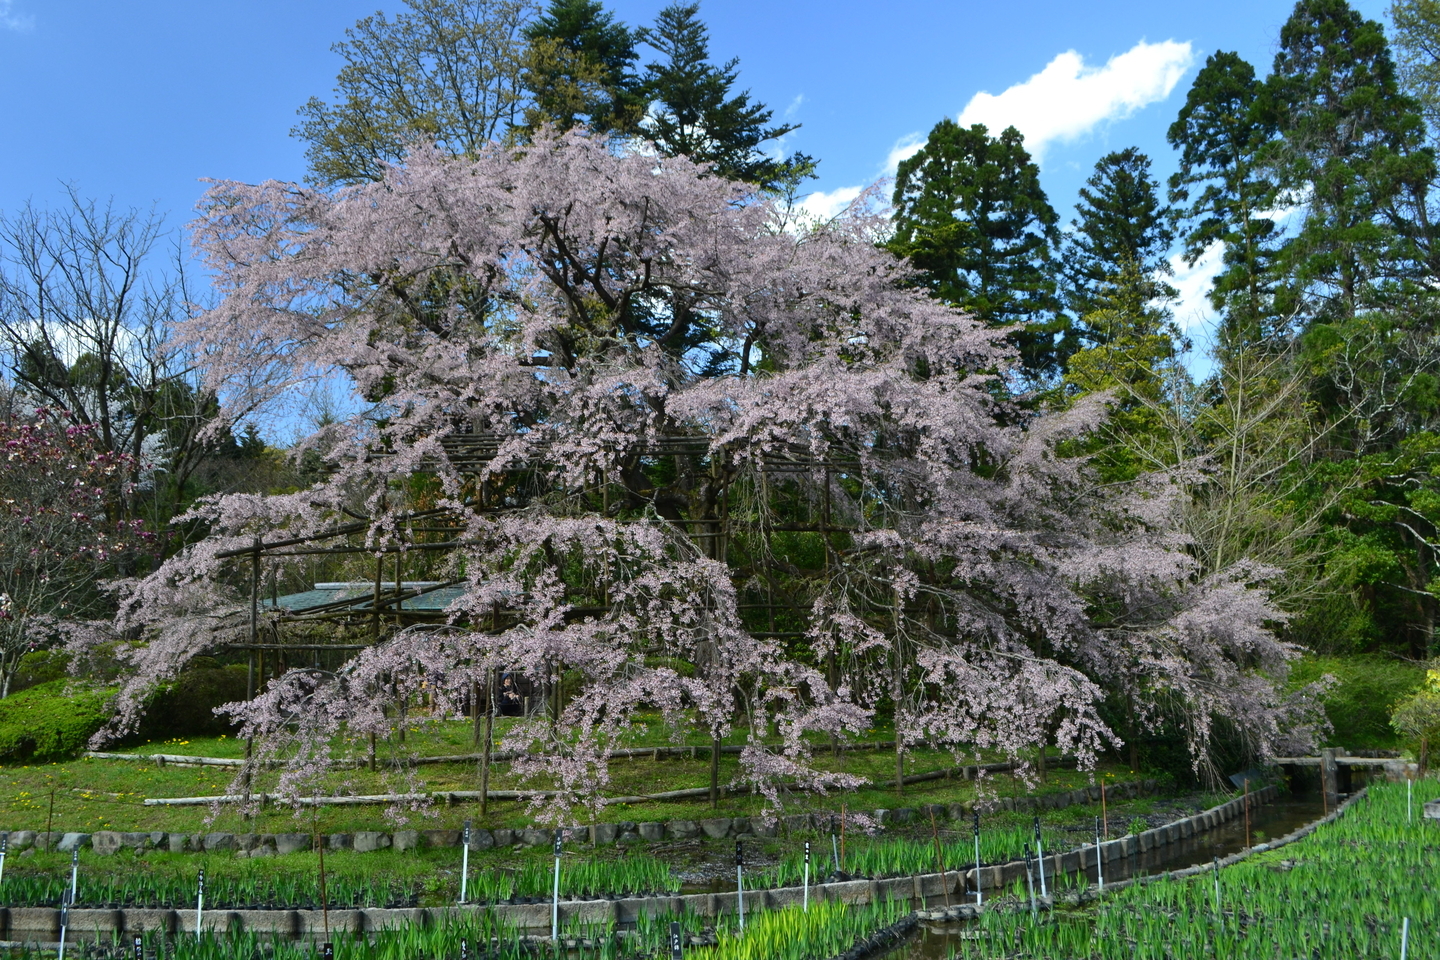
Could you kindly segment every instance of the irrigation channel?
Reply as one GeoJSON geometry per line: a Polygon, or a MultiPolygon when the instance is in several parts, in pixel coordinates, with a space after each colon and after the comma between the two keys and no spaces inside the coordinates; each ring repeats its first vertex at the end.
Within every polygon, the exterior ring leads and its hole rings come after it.
{"type": "MultiPolygon", "coordinates": [[[[1252,845],[1283,836],[1322,817],[1325,813],[1322,796],[1317,790],[1307,793],[1291,794],[1254,809],[1248,823],[1243,819],[1230,820],[1205,832],[1126,857],[1121,857],[1103,864],[1104,881],[1109,885],[1138,877],[1155,876],[1193,866],[1208,864],[1245,850],[1252,845]]],[[[875,956],[890,960],[945,960],[966,955],[966,950],[974,941],[973,923],[921,922],[895,949],[875,956]]],[[[1063,889],[1070,889],[1081,883],[1093,890],[1097,880],[1093,865],[1082,882],[1078,876],[1066,878],[1063,889]]]]}

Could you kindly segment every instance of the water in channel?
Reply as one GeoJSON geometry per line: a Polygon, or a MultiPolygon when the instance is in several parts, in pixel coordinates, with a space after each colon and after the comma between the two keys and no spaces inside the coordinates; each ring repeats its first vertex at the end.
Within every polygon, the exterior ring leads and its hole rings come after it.
{"type": "MultiPolygon", "coordinates": [[[[1121,858],[1104,864],[1106,883],[1127,879],[1134,875],[1153,875],[1204,863],[1242,851],[1247,846],[1246,821],[1241,816],[1201,835],[1181,840],[1130,858],[1121,858]]],[[[1289,795],[1251,811],[1249,843],[1255,844],[1279,838],[1302,826],[1323,816],[1322,799],[1317,791],[1299,795],[1289,795]]],[[[884,960],[946,960],[961,950],[966,925],[955,923],[927,923],[918,927],[914,935],[884,956],[884,960]]],[[[1095,881],[1093,867],[1087,878],[1092,885],[1095,881]]]]}

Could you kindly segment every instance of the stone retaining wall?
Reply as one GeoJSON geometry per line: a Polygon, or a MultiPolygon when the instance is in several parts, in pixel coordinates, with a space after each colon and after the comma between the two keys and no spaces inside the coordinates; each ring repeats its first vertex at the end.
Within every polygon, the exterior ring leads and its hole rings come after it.
{"type": "MultiPolygon", "coordinates": [[[[364,934],[407,925],[435,926],[448,919],[488,910],[520,931],[549,931],[552,905],[547,903],[431,908],[329,910],[330,934],[364,934]]],[[[962,900],[978,878],[974,869],[879,880],[859,880],[811,885],[810,898],[863,904],[886,899],[903,900],[919,909],[962,900]]],[[[561,924],[573,921],[613,922],[619,926],[632,925],[639,916],[675,913],[715,916],[736,911],[737,893],[730,892],[607,900],[563,901],[558,905],[561,924]]],[[[195,910],[94,910],[82,908],[71,909],[71,935],[108,937],[152,930],[194,934],[195,910]]],[[[323,933],[323,913],[313,910],[215,910],[204,913],[203,929],[215,931],[240,930],[298,938],[319,938],[323,933]]],[[[1239,798],[1183,820],[1100,844],[1106,861],[1159,847],[1244,816],[1244,798],[1239,798]]],[[[0,940],[52,940],[58,937],[59,911],[49,908],[0,908],[0,940]]],[[[746,912],[798,905],[804,896],[800,887],[745,892],[746,912]]],[[[1077,851],[1046,856],[1047,876],[1093,867],[1094,846],[1077,851]]],[[[980,868],[986,891],[1024,876],[1024,861],[980,868]]],[[[1251,805],[1265,804],[1279,795],[1272,786],[1251,793],[1251,805]]]]}
{"type": "MultiPolygon", "coordinates": [[[[123,849],[138,851],[154,849],[172,852],[233,852],[236,856],[257,857],[311,850],[315,839],[308,833],[255,834],[98,831],[94,833],[10,831],[9,850],[12,854],[34,847],[47,850],[52,841],[61,852],[90,847],[98,855],[112,855],[123,849]]],[[[767,821],[758,816],[646,822],[627,821],[566,828],[570,840],[600,844],[658,842],[706,837],[714,839],[766,837],[830,829],[831,814],[804,814],[767,821]]],[[[976,808],[982,815],[998,811],[1038,812],[1100,801],[1100,787],[1096,785],[1056,793],[992,799],[966,803],[877,810],[866,815],[885,826],[927,820],[933,811],[938,821],[967,819],[976,808]]],[[[459,848],[463,832],[453,829],[370,831],[321,835],[327,849],[371,852],[384,849],[459,848]]],[[[471,831],[470,848],[476,850],[515,846],[549,846],[555,837],[551,829],[475,829],[471,831]]],[[[1148,779],[1107,786],[1107,797],[1122,800],[1153,793],[1158,782],[1148,779]]]]}

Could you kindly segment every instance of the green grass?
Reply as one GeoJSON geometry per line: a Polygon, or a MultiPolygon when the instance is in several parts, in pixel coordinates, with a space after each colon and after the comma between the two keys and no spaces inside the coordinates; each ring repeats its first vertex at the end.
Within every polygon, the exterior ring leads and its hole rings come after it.
{"type": "MultiPolygon", "coordinates": [[[[155,807],[142,804],[149,797],[213,796],[229,792],[234,769],[221,767],[191,768],[84,758],[69,762],[0,765],[0,829],[57,830],[161,830],[183,832],[281,833],[311,830],[317,822],[308,810],[298,818],[290,808],[272,806],[248,820],[234,807],[225,807],[212,819],[209,807],[155,807]]],[[[871,787],[824,796],[791,796],[787,812],[861,810],[939,803],[961,803],[976,798],[975,783],[960,780],[938,780],[906,786],[900,795],[892,788],[871,787]]],[[[695,758],[617,758],[611,761],[609,795],[629,795],[708,786],[710,762],[702,749],[695,758]]],[[[706,800],[610,804],[601,811],[600,821],[698,819],[713,816],[744,816],[762,813],[766,804],[760,796],[728,794],[714,811],[706,800]]],[[[434,807],[427,815],[411,816],[407,825],[420,829],[456,828],[468,819],[488,828],[533,826],[523,802],[493,801],[487,816],[481,819],[476,802],[434,807]]],[[[324,792],[379,794],[409,791],[406,772],[395,765],[398,748],[380,748],[380,770],[336,769],[319,788],[324,792]]],[[[471,727],[465,723],[436,723],[408,733],[406,748],[431,757],[472,753],[471,727]]],[[[239,758],[245,745],[231,738],[176,738],[139,745],[132,751],[141,756],[159,753],[239,758]]],[[[876,779],[893,776],[894,756],[888,751],[847,751],[834,758],[821,750],[816,764],[876,779]]],[[[385,808],[378,806],[321,808],[317,827],[326,833],[386,828],[385,808]]],[[[417,769],[428,790],[478,790],[478,763],[431,764],[417,769]]],[[[944,751],[917,750],[910,754],[907,775],[952,767],[955,760],[944,751]]],[[[1089,782],[1089,776],[1071,769],[1051,770],[1040,791],[1068,790],[1089,782]]],[[[491,772],[491,789],[522,788],[505,763],[496,763],[491,772]]],[[[1007,795],[1027,792],[1022,783],[1003,775],[991,779],[989,789],[1007,795]]],[[[723,785],[739,775],[738,756],[722,754],[720,776],[723,785]]],[[[655,725],[636,745],[667,745],[668,732],[655,725]]],[[[254,784],[255,791],[273,790],[280,773],[263,773],[254,784]]],[[[575,811],[571,823],[590,822],[589,812],[575,811]]],[[[1125,770],[1114,767],[1112,781],[1129,778],[1125,770]]]]}
{"type": "Polygon", "coordinates": [[[1436,902],[1434,878],[1440,877],[1440,828],[1419,818],[1406,822],[1406,791],[1403,785],[1372,786],[1368,797],[1351,808],[1343,818],[1293,845],[1254,856],[1221,872],[1218,911],[1213,873],[1185,880],[1164,880],[1129,887],[1086,910],[1059,910],[1034,923],[1027,911],[988,911],[973,928],[973,937],[952,955],[965,958],[1027,957],[1031,960],[1159,960],[1163,958],[1211,956],[1271,960],[1275,957],[1399,957],[1402,919],[1410,918],[1409,957],[1418,960],[1440,959],[1440,906],[1436,902]]]}
{"type": "Polygon", "coordinates": [[[1293,688],[1313,682],[1328,674],[1338,682],[1322,698],[1326,713],[1334,729],[1328,743],[1350,749],[1391,749],[1399,746],[1397,736],[1390,724],[1390,714],[1396,703],[1419,688],[1424,681],[1425,666],[1373,655],[1351,656],[1312,656],[1297,661],[1292,668],[1290,683],[1293,688]]]}

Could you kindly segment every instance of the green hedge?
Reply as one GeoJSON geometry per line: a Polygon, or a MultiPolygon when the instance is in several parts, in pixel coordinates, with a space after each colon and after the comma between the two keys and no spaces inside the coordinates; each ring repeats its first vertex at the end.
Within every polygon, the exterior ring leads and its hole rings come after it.
{"type": "Polygon", "coordinates": [[[109,705],[115,689],[85,688],[67,680],[54,680],[22,691],[0,701],[0,760],[8,762],[46,762],[71,759],[84,750],[89,739],[111,716],[109,705]]]}
{"type": "MultiPolygon", "coordinates": [[[[0,700],[0,763],[46,762],[73,759],[86,749],[89,740],[111,717],[110,702],[118,688],[86,686],[73,680],[63,679],[41,683],[0,700]]],[[[211,736],[233,733],[235,728],[212,711],[219,704],[245,699],[246,667],[202,666],[185,672],[153,694],[134,740],[163,740],[176,737],[211,736]]]]}

